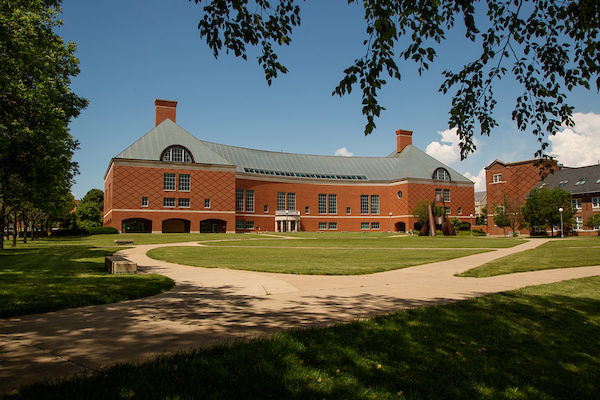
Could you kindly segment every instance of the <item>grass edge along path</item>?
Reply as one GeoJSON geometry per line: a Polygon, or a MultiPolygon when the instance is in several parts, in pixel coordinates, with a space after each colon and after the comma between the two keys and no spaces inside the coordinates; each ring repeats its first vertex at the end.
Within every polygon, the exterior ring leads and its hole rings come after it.
{"type": "Polygon", "coordinates": [[[61,399],[66,398],[111,399],[123,398],[206,399],[242,398],[247,399],[436,399],[449,398],[474,399],[599,399],[600,392],[600,342],[596,339],[600,326],[600,276],[520,289],[444,305],[400,312],[327,328],[291,330],[276,334],[269,338],[238,342],[161,357],[139,364],[120,364],[99,372],[90,377],[80,377],[55,383],[40,383],[22,388],[13,398],[32,399],[61,399]]]}
{"type": "Polygon", "coordinates": [[[115,247],[97,247],[74,240],[66,241],[38,240],[29,244],[6,249],[0,252],[0,318],[5,318],[31,314],[56,311],[84,306],[115,303],[155,295],[169,290],[176,284],[169,278],[156,274],[110,275],[104,271],[104,258],[123,248],[115,247]]]}
{"type": "Polygon", "coordinates": [[[600,237],[579,237],[578,238],[558,239],[552,240],[538,247],[497,259],[457,275],[461,277],[488,277],[507,274],[561,268],[568,268],[600,265],[600,237]]]}

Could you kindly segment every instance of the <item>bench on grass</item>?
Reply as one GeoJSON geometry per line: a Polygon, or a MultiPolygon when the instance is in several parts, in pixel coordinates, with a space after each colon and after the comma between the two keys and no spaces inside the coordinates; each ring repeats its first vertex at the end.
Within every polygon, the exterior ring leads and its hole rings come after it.
{"type": "Polygon", "coordinates": [[[114,241],[116,245],[124,245],[133,244],[134,242],[134,240],[132,239],[116,239],[114,241]]]}
{"type": "Polygon", "coordinates": [[[137,264],[117,255],[111,256],[105,256],[105,269],[107,273],[114,274],[134,274],[137,270],[137,264]]]}

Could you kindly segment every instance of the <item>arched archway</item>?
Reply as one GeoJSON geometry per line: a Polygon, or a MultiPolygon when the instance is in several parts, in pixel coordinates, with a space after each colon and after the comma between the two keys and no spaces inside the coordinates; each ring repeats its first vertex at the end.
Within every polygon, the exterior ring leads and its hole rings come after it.
{"type": "Polygon", "coordinates": [[[395,230],[398,232],[405,233],[406,231],[406,226],[405,222],[397,222],[395,225],[395,230]]]}
{"type": "Polygon", "coordinates": [[[223,220],[215,219],[210,219],[206,220],[200,221],[200,233],[226,233],[226,228],[227,222],[223,220]]]}
{"type": "Polygon", "coordinates": [[[131,218],[122,221],[122,233],[152,233],[152,221],[147,219],[139,218],[131,218]]]}
{"type": "Polygon", "coordinates": [[[170,219],[162,221],[162,233],[190,233],[190,221],[182,219],[170,219]]]}

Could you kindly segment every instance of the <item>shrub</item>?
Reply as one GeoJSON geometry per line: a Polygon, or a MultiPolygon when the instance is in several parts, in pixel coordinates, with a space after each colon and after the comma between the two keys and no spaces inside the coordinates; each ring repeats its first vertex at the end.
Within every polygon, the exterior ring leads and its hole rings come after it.
{"type": "Polygon", "coordinates": [[[118,234],[119,232],[116,228],[112,227],[92,227],[88,229],[90,235],[109,234],[118,234]]]}
{"type": "Polygon", "coordinates": [[[88,230],[86,229],[60,229],[58,230],[52,230],[51,235],[53,237],[78,236],[86,236],[90,234],[88,230]]]}

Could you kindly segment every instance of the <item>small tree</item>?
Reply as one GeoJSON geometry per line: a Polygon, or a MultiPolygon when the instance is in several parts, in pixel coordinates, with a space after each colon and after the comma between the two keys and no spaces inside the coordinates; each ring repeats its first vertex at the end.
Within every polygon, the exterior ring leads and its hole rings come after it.
{"type": "Polygon", "coordinates": [[[476,217],[476,225],[487,225],[487,205],[483,207],[482,206],[480,216],[476,217]]]}
{"type": "Polygon", "coordinates": [[[538,230],[550,228],[553,236],[554,232],[554,226],[559,226],[561,219],[561,214],[558,209],[563,208],[562,218],[564,224],[571,224],[575,211],[571,204],[571,194],[561,188],[555,188],[551,190],[546,188],[538,190],[534,189],[528,194],[525,206],[523,208],[523,217],[532,233],[538,230]]]}
{"type": "Polygon", "coordinates": [[[495,225],[503,229],[505,235],[506,237],[506,233],[505,228],[511,225],[511,221],[507,214],[507,213],[503,206],[499,206],[497,205],[495,206],[494,207],[494,217],[493,217],[495,225]]]}
{"type": "Polygon", "coordinates": [[[598,227],[600,230],[600,214],[594,214],[585,221],[585,225],[593,229],[593,228],[598,227]]]}
{"type": "MultiPolygon", "coordinates": [[[[412,212],[414,217],[418,219],[418,224],[423,227],[427,222],[429,217],[428,212],[428,207],[432,202],[426,199],[422,199],[416,205],[412,212]]],[[[443,211],[441,207],[433,205],[433,214],[437,216],[443,215],[443,211]]]]}

